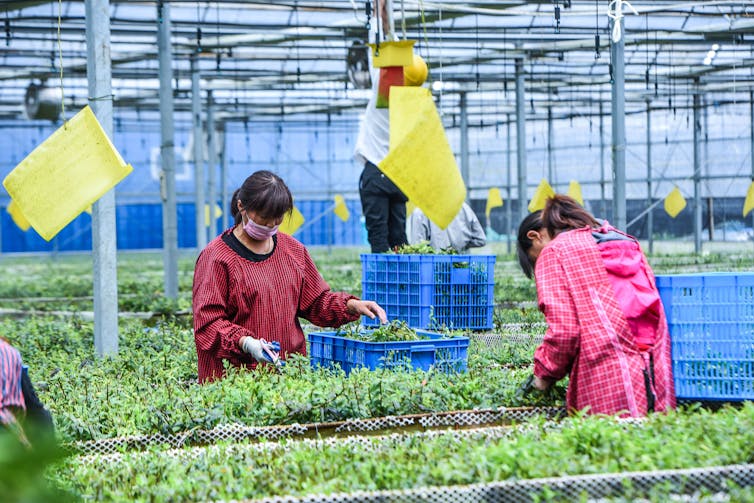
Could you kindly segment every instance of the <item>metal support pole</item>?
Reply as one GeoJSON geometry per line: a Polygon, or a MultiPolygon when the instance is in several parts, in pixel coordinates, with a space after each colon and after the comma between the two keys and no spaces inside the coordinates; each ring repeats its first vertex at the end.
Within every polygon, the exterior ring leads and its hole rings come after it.
{"type": "Polygon", "coordinates": [[[220,125],[222,133],[222,147],[220,180],[221,192],[221,207],[223,208],[222,217],[222,229],[228,229],[229,225],[229,206],[230,206],[227,180],[228,182],[228,165],[229,165],[227,124],[226,122],[222,122],[220,125]]]}
{"type": "MultiPolygon", "coordinates": [[[[749,102],[750,108],[750,157],[751,165],[751,180],[754,184],[754,91],[750,90],[749,96],[751,101],[749,102]]],[[[751,213],[752,225],[753,230],[754,228],[754,210],[751,213]]]]}
{"type": "Polygon", "coordinates": [[[647,207],[649,210],[647,214],[648,249],[649,253],[653,254],[653,219],[652,200],[652,149],[651,120],[651,104],[650,100],[646,100],[646,140],[647,174],[647,207]]]}
{"type": "Polygon", "coordinates": [[[194,163],[196,231],[197,241],[197,253],[207,246],[207,228],[205,224],[205,183],[204,172],[205,168],[204,164],[203,133],[201,109],[201,99],[200,78],[198,56],[192,53],[191,58],[192,94],[192,112],[194,143],[193,145],[194,163]]]}
{"type": "Polygon", "coordinates": [[[506,229],[507,243],[507,253],[512,253],[512,236],[514,232],[512,224],[512,202],[513,198],[512,193],[512,172],[513,170],[511,162],[511,119],[510,114],[506,114],[507,122],[507,140],[506,155],[507,177],[507,200],[505,205],[506,209],[506,217],[507,225],[506,229]]]}
{"type": "MultiPolygon", "coordinates": [[[[118,353],[118,303],[117,280],[117,245],[115,207],[115,192],[113,188],[92,205],[93,284],[94,298],[94,343],[96,355],[100,357],[118,353]]],[[[112,139],[113,135],[113,111],[111,77],[110,6],[109,0],[86,0],[87,72],[89,103],[107,136],[112,139]]]]}
{"type": "Polygon", "coordinates": [[[552,112],[552,108],[548,106],[547,111],[548,140],[547,147],[548,175],[548,182],[551,186],[555,187],[553,155],[553,148],[554,136],[553,127],[552,112]]]}
{"type": "Polygon", "coordinates": [[[163,243],[164,293],[167,298],[177,298],[178,288],[177,249],[177,218],[175,180],[174,123],[174,110],[172,80],[172,56],[170,7],[168,3],[158,2],[158,35],[159,75],[160,85],[159,89],[161,134],[161,157],[162,161],[161,184],[161,194],[163,202],[163,243]]]}
{"type": "Polygon", "coordinates": [[[605,150],[606,148],[604,130],[604,123],[603,104],[601,100],[599,103],[599,131],[600,141],[599,139],[600,147],[599,146],[600,154],[600,190],[601,196],[602,218],[607,218],[606,182],[605,175],[605,150]]]}
{"type": "MultiPolygon", "coordinates": [[[[328,119],[328,123],[326,137],[327,171],[327,195],[328,201],[333,201],[334,194],[332,189],[333,185],[332,178],[332,162],[333,158],[332,139],[332,125],[328,119]]],[[[328,246],[328,253],[331,253],[332,249],[332,245],[334,245],[334,229],[335,219],[334,215],[328,215],[328,238],[327,242],[328,246]]],[[[406,218],[407,222],[410,218],[406,218]]]]}
{"type": "MultiPolygon", "coordinates": [[[[708,110],[706,99],[704,99],[702,104],[703,106],[703,112],[704,150],[704,164],[702,176],[705,181],[709,175],[709,143],[708,110]]],[[[714,217],[714,206],[713,195],[711,192],[708,197],[707,206],[708,204],[708,215],[707,219],[708,225],[708,238],[710,242],[713,241],[715,232],[714,217]]]]}
{"type": "MultiPolygon", "coordinates": [[[[461,172],[463,180],[468,189],[470,186],[469,159],[468,139],[468,126],[467,103],[467,97],[465,92],[461,92],[459,95],[460,121],[460,146],[461,168],[461,172]]],[[[470,195],[467,190],[467,196],[470,200],[470,195]]]]}
{"type": "Polygon", "coordinates": [[[211,90],[207,91],[207,125],[208,159],[208,185],[207,196],[209,207],[210,216],[209,221],[209,239],[213,239],[218,234],[214,210],[217,203],[217,196],[216,183],[218,162],[217,161],[216,134],[214,118],[214,113],[213,94],[211,90]]]}
{"type": "Polygon", "coordinates": [[[625,153],[626,146],[625,131],[625,77],[624,54],[624,41],[626,34],[623,25],[623,19],[611,20],[611,26],[616,22],[620,23],[621,32],[624,34],[618,42],[611,42],[611,59],[613,67],[613,81],[611,89],[612,99],[612,147],[613,181],[613,218],[616,228],[625,230],[626,224],[626,196],[625,153]]]}
{"type": "Polygon", "coordinates": [[[701,124],[699,111],[700,107],[700,97],[698,87],[698,79],[695,79],[695,90],[693,96],[693,157],[694,171],[693,175],[694,187],[694,245],[695,253],[699,254],[702,250],[702,245],[701,241],[702,233],[702,215],[701,192],[701,168],[699,146],[701,124]]]}
{"type": "Polygon", "coordinates": [[[525,218],[528,212],[527,187],[526,153],[525,140],[525,117],[524,88],[524,78],[523,59],[518,57],[515,61],[516,95],[516,115],[517,137],[517,162],[518,184],[519,222],[525,218]]]}

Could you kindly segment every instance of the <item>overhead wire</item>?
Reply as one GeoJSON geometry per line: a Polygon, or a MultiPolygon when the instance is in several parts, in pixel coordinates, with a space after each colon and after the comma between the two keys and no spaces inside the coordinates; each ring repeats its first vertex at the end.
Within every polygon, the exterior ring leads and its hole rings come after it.
{"type": "Polygon", "coordinates": [[[59,54],[59,71],[61,95],[61,114],[64,125],[67,129],[67,124],[65,112],[65,103],[64,80],[64,76],[63,57],[61,37],[62,15],[62,0],[58,0],[58,11],[57,34],[57,42],[59,54]]]}

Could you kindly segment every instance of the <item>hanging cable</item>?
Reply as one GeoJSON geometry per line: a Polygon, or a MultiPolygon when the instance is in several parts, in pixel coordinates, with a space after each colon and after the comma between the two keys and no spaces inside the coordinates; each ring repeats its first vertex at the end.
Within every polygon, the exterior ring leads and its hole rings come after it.
{"type": "Polygon", "coordinates": [[[300,34],[299,30],[300,24],[299,19],[298,0],[296,0],[294,4],[294,10],[296,22],[296,40],[295,44],[296,50],[296,57],[297,67],[296,72],[297,84],[301,84],[301,69],[300,64],[301,60],[300,55],[300,34]]]}
{"type": "Polygon", "coordinates": [[[10,46],[11,32],[11,26],[9,16],[9,12],[10,11],[6,10],[5,25],[6,46],[10,46]]]}
{"type": "Polygon", "coordinates": [[[63,58],[61,36],[62,14],[62,0],[58,0],[58,13],[57,36],[57,41],[59,54],[60,78],[61,100],[61,114],[64,125],[67,129],[67,125],[65,113],[65,97],[63,81],[63,75],[64,71],[63,64],[63,58]]]}
{"type": "Polygon", "coordinates": [[[480,58],[480,50],[479,27],[479,18],[478,13],[475,17],[476,26],[475,27],[476,49],[475,74],[476,88],[478,92],[480,85],[480,74],[479,70],[480,58]]]}
{"type": "Polygon", "coordinates": [[[560,7],[557,1],[557,0],[555,2],[554,14],[555,24],[556,22],[555,29],[555,33],[558,34],[560,33],[560,17],[561,19],[560,11],[560,7]]]}
{"type": "Polygon", "coordinates": [[[671,44],[670,51],[670,59],[668,67],[668,75],[670,79],[669,84],[668,106],[672,111],[675,119],[676,114],[676,110],[673,103],[674,83],[672,72],[673,66],[673,48],[671,44]]]}
{"type": "Polygon", "coordinates": [[[405,11],[404,0],[401,0],[401,22],[402,36],[403,40],[406,40],[407,36],[406,21],[405,11]]]}
{"type": "MultiPolygon", "coordinates": [[[[352,6],[354,18],[358,23],[359,23],[363,22],[359,19],[358,14],[358,8],[356,4],[355,0],[350,0],[350,2],[352,6]]],[[[368,22],[368,18],[366,22],[367,24],[368,22]]],[[[369,4],[369,2],[366,3],[369,4]]]]}
{"type": "Polygon", "coordinates": [[[600,46],[599,23],[599,0],[595,0],[595,59],[600,59],[601,56],[600,51],[600,46]]]}
{"type": "Polygon", "coordinates": [[[219,49],[220,47],[220,11],[219,2],[216,2],[216,42],[217,46],[216,53],[216,71],[220,72],[221,57],[221,53],[219,49]]]}
{"type": "MultiPolygon", "coordinates": [[[[444,81],[443,64],[443,55],[442,51],[443,45],[442,22],[442,7],[438,5],[438,18],[439,40],[439,60],[440,82],[442,84],[440,87],[440,93],[439,97],[441,105],[440,110],[440,116],[444,115],[444,101],[442,100],[443,96],[444,81]]],[[[424,19],[422,21],[424,24],[424,19]]],[[[426,34],[426,27],[425,32],[426,34]]]]}
{"type": "Polygon", "coordinates": [[[645,14],[645,32],[646,36],[645,45],[646,64],[645,75],[645,89],[649,90],[650,78],[649,50],[649,39],[648,18],[648,14],[645,14]]]}
{"type": "Polygon", "coordinates": [[[421,27],[421,31],[423,34],[424,42],[424,46],[426,49],[426,54],[427,64],[429,65],[431,60],[430,57],[430,48],[428,39],[428,35],[426,25],[425,14],[422,0],[419,0],[418,4],[419,8],[420,19],[421,27]]]}
{"type": "MultiPolygon", "coordinates": [[[[53,35],[51,36],[50,59],[50,69],[52,73],[56,71],[55,61],[56,55],[56,49],[55,36],[53,35]]],[[[51,16],[51,34],[56,28],[55,24],[54,20],[54,3],[50,2],[51,16]]]]}
{"type": "Polygon", "coordinates": [[[507,33],[505,27],[503,30],[503,50],[504,72],[504,78],[503,82],[504,94],[505,99],[509,98],[508,97],[508,82],[507,69],[508,65],[507,50],[507,33]]]}
{"type": "Polygon", "coordinates": [[[201,26],[200,5],[197,1],[196,11],[197,9],[197,16],[196,37],[197,39],[196,50],[197,54],[202,52],[201,41],[202,35],[201,26]]]}
{"type": "Polygon", "coordinates": [[[378,57],[380,53],[380,42],[382,29],[381,22],[382,13],[380,7],[379,0],[375,0],[375,5],[374,14],[376,26],[375,35],[375,39],[374,43],[375,45],[374,52],[374,56],[378,57]]]}
{"type": "Polygon", "coordinates": [[[654,75],[655,79],[654,86],[654,95],[656,99],[659,95],[659,90],[658,77],[659,55],[657,33],[655,30],[655,41],[654,45],[655,51],[654,75]]]}

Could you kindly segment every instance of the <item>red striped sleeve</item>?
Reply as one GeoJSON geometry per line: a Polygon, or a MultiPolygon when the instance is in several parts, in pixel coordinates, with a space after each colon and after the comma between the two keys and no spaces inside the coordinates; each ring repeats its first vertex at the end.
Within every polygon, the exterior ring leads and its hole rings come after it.
{"type": "Polygon", "coordinates": [[[25,404],[22,392],[21,382],[22,364],[20,353],[11,345],[2,339],[0,341],[0,423],[7,424],[15,422],[14,409],[25,410],[25,404]]]}

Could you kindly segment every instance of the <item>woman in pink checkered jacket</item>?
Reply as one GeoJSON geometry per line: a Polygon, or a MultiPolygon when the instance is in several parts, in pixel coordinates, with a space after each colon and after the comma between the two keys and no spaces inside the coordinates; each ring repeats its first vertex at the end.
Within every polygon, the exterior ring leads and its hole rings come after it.
{"type": "Polygon", "coordinates": [[[675,407],[668,327],[653,273],[636,239],[596,219],[573,199],[563,195],[557,195],[547,201],[543,210],[526,217],[519,228],[518,241],[519,261],[526,275],[535,277],[539,308],[544,313],[548,326],[543,342],[534,353],[534,387],[545,391],[555,382],[570,375],[565,405],[571,410],[585,410],[591,414],[615,414],[627,417],[641,417],[652,411],[663,411],[675,407]]]}

